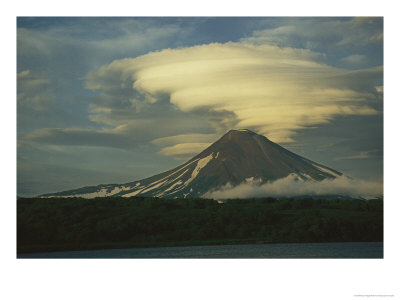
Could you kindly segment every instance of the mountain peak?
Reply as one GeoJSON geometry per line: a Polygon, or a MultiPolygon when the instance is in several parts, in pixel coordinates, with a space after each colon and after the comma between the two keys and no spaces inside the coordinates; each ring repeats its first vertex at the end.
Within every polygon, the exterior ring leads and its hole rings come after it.
{"type": "MultiPolygon", "coordinates": [[[[246,157],[248,156],[244,153],[249,153],[256,149],[259,149],[259,145],[265,143],[273,143],[264,136],[247,129],[233,129],[229,131],[213,144],[198,155],[201,156],[206,153],[210,153],[210,151],[223,152],[230,152],[241,149],[240,153],[246,157]]],[[[240,156],[238,152],[236,156],[240,156]]],[[[241,159],[240,157],[237,159],[241,159]]]]}
{"type": "Polygon", "coordinates": [[[338,177],[341,173],[302,157],[269,140],[264,136],[253,132],[247,129],[238,129],[229,131],[217,141],[185,163],[169,171],[141,180],[119,185],[102,185],[46,195],[42,195],[48,197],[83,197],[88,198],[110,196],[121,196],[125,197],[136,196],[144,196],[174,198],[189,198],[200,197],[211,190],[215,190],[227,185],[235,186],[243,183],[260,184],[291,176],[301,181],[331,179],[338,177]]]}
{"type": "Polygon", "coordinates": [[[266,139],[269,141],[265,136],[258,134],[248,129],[233,129],[229,131],[220,139],[222,139],[225,137],[235,137],[240,139],[244,137],[254,137],[258,136],[258,137],[266,139]]]}
{"type": "Polygon", "coordinates": [[[233,129],[229,131],[228,130],[227,134],[241,134],[246,133],[252,135],[256,135],[256,133],[248,129],[233,129]]]}
{"type": "Polygon", "coordinates": [[[229,131],[238,132],[246,132],[250,133],[255,134],[254,132],[249,130],[250,129],[233,129],[229,131]]]}

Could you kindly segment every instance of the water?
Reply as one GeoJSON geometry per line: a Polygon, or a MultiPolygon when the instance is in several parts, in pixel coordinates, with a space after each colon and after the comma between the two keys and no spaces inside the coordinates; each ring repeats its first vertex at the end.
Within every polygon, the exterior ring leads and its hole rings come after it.
{"type": "Polygon", "coordinates": [[[18,254],[16,258],[383,258],[383,242],[356,242],[354,243],[306,243],[276,244],[256,244],[234,245],[193,246],[183,247],[132,248],[126,249],[116,249],[94,250],[76,251],[54,252],[40,253],[18,254]]]}

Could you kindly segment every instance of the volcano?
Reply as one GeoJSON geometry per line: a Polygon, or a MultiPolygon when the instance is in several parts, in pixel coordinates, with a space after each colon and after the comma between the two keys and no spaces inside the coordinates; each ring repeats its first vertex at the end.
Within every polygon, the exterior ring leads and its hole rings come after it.
{"type": "Polygon", "coordinates": [[[301,181],[320,181],[326,179],[333,179],[342,175],[342,173],[300,156],[284,148],[265,137],[246,129],[231,130],[203,151],[185,163],[169,171],[140,180],[123,184],[103,184],[96,186],[92,186],[56,193],[43,195],[40,197],[78,197],[89,198],[115,196],[129,197],[136,196],[173,198],[198,198],[210,191],[216,190],[227,185],[236,186],[243,183],[260,184],[271,182],[290,175],[301,181]]]}

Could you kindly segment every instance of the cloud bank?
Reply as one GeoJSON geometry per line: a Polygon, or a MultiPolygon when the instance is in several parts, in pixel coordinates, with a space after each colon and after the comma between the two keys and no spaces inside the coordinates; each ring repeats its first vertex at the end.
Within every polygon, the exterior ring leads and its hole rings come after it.
{"type": "Polygon", "coordinates": [[[341,51],[343,47],[349,48],[357,46],[362,47],[371,44],[378,44],[382,43],[383,37],[383,18],[377,17],[371,17],[349,18],[345,20],[336,18],[285,18],[283,22],[278,26],[271,28],[254,31],[251,37],[242,38],[240,41],[257,44],[269,44],[299,48],[304,48],[314,50],[325,50],[324,53],[329,48],[335,51],[341,51]]]}
{"type": "Polygon", "coordinates": [[[205,198],[222,199],[246,198],[275,197],[294,196],[303,195],[317,196],[320,195],[339,195],[370,198],[383,195],[383,185],[382,181],[368,181],[353,179],[351,179],[345,176],[341,176],[333,180],[327,179],[319,182],[315,181],[302,181],[296,180],[297,176],[289,175],[288,177],[277,180],[271,183],[267,183],[262,185],[257,185],[248,183],[244,183],[235,187],[229,186],[229,185],[219,190],[209,192],[202,196],[205,198]]]}

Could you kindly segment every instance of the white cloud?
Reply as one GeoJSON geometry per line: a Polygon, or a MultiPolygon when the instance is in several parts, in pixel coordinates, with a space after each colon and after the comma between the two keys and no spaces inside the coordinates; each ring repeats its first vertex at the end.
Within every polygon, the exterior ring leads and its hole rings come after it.
{"type": "Polygon", "coordinates": [[[319,182],[315,181],[300,181],[295,179],[298,177],[289,175],[288,177],[277,180],[271,183],[260,185],[245,183],[235,187],[227,186],[219,190],[206,193],[203,197],[217,199],[225,199],[263,197],[279,197],[305,195],[315,196],[322,195],[339,195],[370,198],[383,195],[383,185],[382,181],[367,181],[352,179],[345,176],[341,176],[333,180],[327,179],[319,182]]]}
{"type": "MultiPolygon", "coordinates": [[[[190,123],[185,119],[180,119],[172,124],[165,125],[170,120],[160,117],[156,119],[132,120],[130,122],[111,128],[94,129],[72,128],[43,128],[34,130],[22,137],[22,141],[28,141],[56,145],[82,145],[98,147],[106,147],[119,148],[127,150],[132,150],[136,149],[142,145],[153,142],[154,145],[163,145],[162,155],[172,155],[171,149],[177,150],[176,157],[178,159],[187,158],[190,154],[194,154],[205,145],[205,147],[210,143],[189,143],[186,145],[174,145],[177,147],[172,147],[172,140],[177,142],[188,135],[178,135],[174,138],[173,133],[201,128],[201,124],[194,121],[190,123]],[[171,136],[171,140],[159,138],[160,136],[171,136]]],[[[206,135],[201,139],[207,141],[206,135]]],[[[197,136],[195,135],[192,140],[197,136]]]]}
{"type": "Polygon", "coordinates": [[[355,54],[354,55],[350,55],[341,59],[341,61],[352,66],[360,66],[364,64],[364,63],[368,61],[368,59],[365,55],[355,54]]]}
{"type": "Polygon", "coordinates": [[[327,123],[338,115],[364,115],[377,114],[376,110],[366,104],[366,100],[375,98],[374,86],[368,86],[371,80],[382,77],[382,68],[378,68],[353,72],[331,67],[318,62],[319,54],[304,50],[266,45],[256,45],[232,42],[223,44],[218,43],[178,49],[167,49],[157,52],[153,52],[136,58],[117,60],[88,75],[86,85],[90,89],[103,92],[114,89],[118,86],[130,87],[141,95],[146,103],[156,103],[166,98],[177,108],[184,112],[195,112],[200,109],[207,109],[214,112],[228,112],[235,117],[230,125],[237,128],[249,128],[267,136],[275,142],[290,142],[297,130],[311,126],[327,123]]]}
{"type": "Polygon", "coordinates": [[[23,137],[23,141],[33,141],[47,144],[58,145],[79,145],[100,146],[104,146],[120,148],[133,148],[135,143],[134,139],[127,139],[124,135],[119,134],[117,130],[98,130],[75,128],[43,128],[31,132],[23,137]]]}
{"type": "Polygon", "coordinates": [[[333,159],[337,160],[341,160],[356,159],[364,159],[372,157],[372,154],[370,153],[378,152],[375,150],[373,151],[362,151],[358,154],[354,155],[339,157],[333,159]]]}
{"type": "Polygon", "coordinates": [[[24,70],[26,71],[21,71],[21,72],[17,74],[17,79],[21,79],[26,77],[29,76],[30,72],[30,70],[24,70]]]}
{"type": "Polygon", "coordinates": [[[183,143],[181,144],[176,144],[172,146],[166,147],[165,147],[158,153],[163,155],[172,156],[180,160],[184,158],[188,158],[195,154],[197,154],[212,144],[208,143],[183,143]]]}
{"type": "Polygon", "coordinates": [[[186,142],[187,143],[201,143],[208,142],[211,140],[215,140],[220,136],[213,134],[180,134],[182,135],[177,135],[160,138],[153,140],[152,143],[156,145],[163,146],[168,146],[175,145],[177,144],[186,142]]]}
{"type": "Polygon", "coordinates": [[[152,141],[152,144],[157,145],[163,147],[158,153],[162,155],[171,156],[179,160],[187,159],[199,153],[206,148],[213,142],[217,140],[220,137],[216,134],[180,134],[182,135],[177,135],[158,138],[152,141]]]}
{"type": "Polygon", "coordinates": [[[50,80],[35,75],[30,72],[30,70],[26,70],[18,73],[17,76],[17,102],[19,106],[38,111],[48,109],[53,99],[53,94],[51,90],[50,80]]]}
{"type": "Polygon", "coordinates": [[[150,49],[159,49],[171,44],[171,40],[175,37],[184,37],[193,30],[191,26],[181,26],[177,24],[164,24],[163,26],[147,18],[94,18],[90,20],[81,18],[71,18],[57,24],[39,28],[27,28],[21,27],[17,29],[18,55],[39,58],[46,64],[51,64],[51,70],[55,68],[73,66],[77,69],[85,65],[91,68],[98,67],[100,63],[109,62],[111,58],[122,55],[124,57],[129,53],[136,55],[150,49]]]}
{"type": "Polygon", "coordinates": [[[382,27],[378,25],[383,19],[379,17],[374,18],[350,18],[347,20],[342,20],[335,18],[285,18],[285,25],[272,28],[254,31],[251,37],[243,38],[242,42],[257,44],[273,44],[281,46],[287,46],[311,49],[316,49],[320,47],[324,47],[363,46],[372,43],[381,43],[383,39],[382,27]]]}

